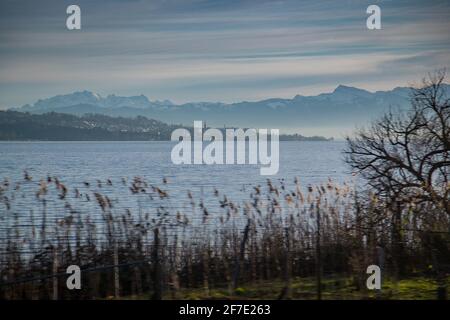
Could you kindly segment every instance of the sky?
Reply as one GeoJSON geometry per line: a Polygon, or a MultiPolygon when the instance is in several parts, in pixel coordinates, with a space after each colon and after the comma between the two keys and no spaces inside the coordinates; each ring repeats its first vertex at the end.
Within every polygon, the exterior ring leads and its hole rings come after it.
{"type": "Polygon", "coordinates": [[[0,109],[19,106],[59,94],[88,90],[104,95],[146,95],[151,100],[170,100],[176,103],[199,101],[218,101],[225,102],[252,101],[275,97],[290,98],[298,94],[311,95],[331,91],[340,84],[354,86],[372,91],[389,89],[412,84],[433,70],[450,66],[450,0],[440,1],[390,0],[383,1],[343,0],[338,1],[266,0],[130,0],[126,1],[48,0],[31,1],[15,0],[0,0],[0,109]],[[81,30],[66,30],[66,7],[75,3],[81,7],[81,30]],[[366,26],[367,6],[375,4],[381,8],[381,30],[368,30],[366,26]]]}

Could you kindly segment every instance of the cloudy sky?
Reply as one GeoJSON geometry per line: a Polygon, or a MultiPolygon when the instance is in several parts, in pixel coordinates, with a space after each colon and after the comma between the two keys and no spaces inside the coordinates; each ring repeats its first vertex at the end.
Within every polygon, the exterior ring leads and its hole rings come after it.
{"type": "Polygon", "coordinates": [[[31,103],[40,98],[87,89],[102,94],[136,95],[145,93],[151,100],[168,99],[178,103],[192,101],[221,101],[226,102],[314,94],[333,90],[339,83],[371,90],[379,90],[408,85],[435,68],[450,67],[450,0],[437,1],[394,0],[384,1],[342,0],[338,1],[264,0],[174,0],[126,1],[42,0],[38,1],[0,0],[0,108],[15,106],[31,103]],[[66,7],[71,4],[77,4],[81,7],[82,29],[78,31],[66,30],[66,7]],[[380,5],[382,15],[382,30],[367,30],[366,25],[366,9],[371,4],[380,5]]]}

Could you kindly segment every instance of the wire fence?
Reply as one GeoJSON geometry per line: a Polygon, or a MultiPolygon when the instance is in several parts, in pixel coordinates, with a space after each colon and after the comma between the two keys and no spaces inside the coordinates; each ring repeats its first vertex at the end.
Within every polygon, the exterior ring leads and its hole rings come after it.
{"type": "Polygon", "coordinates": [[[58,182],[29,184],[39,190],[23,189],[17,191],[9,184],[0,193],[0,290],[7,292],[11,287],[68,276],[63,268],[73,264],[80,265],[83,274],[121,269],[148,265],[147,270],[125,271],[104,286],[115,289],[117,279],[136,284],[144,272],[152,285],[160,281],[164,287],[207,287],[221,285],[235,287],[240,283],[268,279],[284,279],[301,276],[314,276],[319,272],[323,275],[340,273],[359,277],[370,263],[379,263],[378,248],[385,250],[384,270],[393,275],[416,268],[425,274],[433,275],[449,271],[445,256],[450,244],[449,220],[435,206],[411,209],[405,205],[400,215],[408,218],[395,225],[392,220],[393,214],[381,205],[374,206],[370,199],[359,199],[351,187],[329,184],[315,188],[301,189],[299,185],[290,186],[269,184],[253,188],[248,201],[234,203],[224,195],[212,195],[217,205],[209,207],[211,200],[195,199],[189,192],[182,206],[164,190],[136,178],[127,188],[127,203],[134,202],[132,207],[111,199],[111,194],[88,188],[71,197],[67,188],[58,182]]]}

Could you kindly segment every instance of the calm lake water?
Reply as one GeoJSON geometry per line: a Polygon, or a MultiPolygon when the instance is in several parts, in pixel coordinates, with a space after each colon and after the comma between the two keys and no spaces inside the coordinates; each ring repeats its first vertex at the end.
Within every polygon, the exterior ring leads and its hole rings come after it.
{"type": "MultiPolygon", "coordinates": [[[[27,215],[30,210],[40,211],[35,195],[39,188],[39,181],[49,176],[58,178],[68,189],[68,195],[62,202],[57,196],[57,189],[47,195],[49,211],[57,217],[65,216],[64,206],[68,203],[79,209],[91,211],[98,210],[97,203],[90,201],[74,201],[74,191],[91,195],[97,191],[108,196],[115,204],[115,210],[129,209],[134,212],[139,204],[135,197],[130,196],[129,186],[135,175],[144,178],[149,183],[169,192],[169,199],[163,204],[153,201],[147,201],[143,206],[157,207],[163,205],[178,210],[188,210],[192,205],[187,195],[189,190],[197,201],[202,200],[211,212],[218,206],[218,198],[214,196],[214,189],[219,190],[221,199],[225,194],[229,200],[241,204],[249,199],[254,186],[266,184],[269,177],[276,186],[282,179],[288,188],[294,184],[294,178],[297,176],[302,186],[325,184],[329,179],[338,183],[352,181],[343,159],[342,151],[345,142],[280,142],[280,168],[278,174],[273,176],[260,176],[259,165],[175,165],[171,162],[170,153],[174,143],[170,142],[0,142],[0,179],[7,179],[11,182],[8,192],[4,193],[10,198],[12,210],[20,215],[27,215]],[[24,170],[32,177],[32,181],[24,181],[24,170]],[[12,187],[17,182],[21,183],[17,191],[12,187]],[[163,185],[162,179],[167,178],[167,184],[163,185]],[[112,185],[106,183],[109,178],[112,185]],[[89,183],[88,190],[85,182],[89,183]],[[127,179],[125,185],[123,178],[127,179]]],[[[6,206],[0,206],[0,213],[6,206]]]]}
{"type": "Polygon", "coordinates": [[[118,180],[124,177],[132,178],[136,176],[145,177],[148,181],[157,184],[165,177],[173,188],[179,191],[186,190],[196,190],[202,188],[206,192],[215,187],[231,195],[246,186],[264,183],[268,177],[273,180],[285,179],[290,182],[295,176],[299,178],[303,185],[324,183],[329,178],[339,182],[349,178],[347,168],[342,160],[342,152],[345,142],[280,142],[280,170],[276,176],[260,176],[258,165],[173,165],[170,159],[170,152],[174,143],[168,142],[0,142],[0,178],[8,178],[14,181],[22,178],[25,170],[36,179],[45,178],[49,175],[59,177],[61,181],[70,186],[82,185],[84,181],[92,182],[109,179],[118,180]]]}
{"type": "Polygon", "coordinates": [[[342,150],[345,146],[345,142],[280,142],[280,170],[276,176],[261,176],[258,165],[175,165],[171,162],[170,155],[174,143],[170,142],[0,142],[0,175],[2,200],[8,198],[9,210],[4,201],[0,201],[0,235],[18,224],[24,236],[31,234],[31,226],[42,220],[43,203],[36,196],[41,180],[47,181],[47,177],[57,177],[67,188],[67,194],[62,200],[60,196],[61,192],[53,183],[48,184],[45,207],[47,223],[49,226],[60,219],[72,215],[72,208],[86,217],[90,216],[92,221],[101,220],[102,213],[93,195],[97,192],[108,196],[113,206],[114,214],[122,215],[127,209],[134,215],[155,214],[160,207],[167,208],[170,213],[183,212],[191,216],[191,221],[202,219],[198,209],[193,210],[192,202],[194,198],[196,209],[201,201],[209,211],[211,217],[220,212],[220,202],[225,196],[239,206],[251,199],[250,195],[257,185],[266,185],[269,177],[275,185],[285,184],[286,188],[294,190],[294,180],[297,176],[302,186],[326,184],[329,178],[336,183],[351,182],[352,178],[343,160],[342,150]],[[161,199],[157,195],[139,194],[132,194],[129,188],[135,176],[143,177],[150,185],[157,186],[168,192],[169,197],[161,199]],[[32,178],[28,180],[23,179],[25,170],[32,178]],[[9,181],[9,185],[5,187],[4,181],[9,181]],[[188,195],[189,190],[192,194],[192,200],[188,195]],[[219,197],[213,190],[219,190],[219,197]],[[165,177],[167,184],[162,183],[165,177]]]}

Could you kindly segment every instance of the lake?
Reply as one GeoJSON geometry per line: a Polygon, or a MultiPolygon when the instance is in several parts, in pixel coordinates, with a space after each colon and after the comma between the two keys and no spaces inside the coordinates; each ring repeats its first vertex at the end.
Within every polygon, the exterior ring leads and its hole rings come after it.
{"type": "MultiPolygon", "coordinates": [[[[280,169],[276,176],[261,176],[258,165],[174,165],[169,157],[174,142],[0,142],[0,179],[4,180],[2,184],[0,207],[0,235],[18,225],[26,238],[31,237],[31,227],[42,220],[43,200],[45,196],[46,223],[50,226],[59,219],[73,215],[74,209],[93,221],[103,221],[101,211],[94,197],[97,192],[107,196],[110,200],[115,214],[121,215],[128,210],[134,215],[149,214],[154,215],[160,207],[167,208],[170,213],[180,212],[187,213],[192,221],[203,218],[198,209],[201,202],[207,208],[212,218],[220,209],[220,203],[226,194],[227,199],[240,206],[251,199],[250,195],[258,185],[266,186],[268,177],[277,186],[284,184],[287,190],[294,187],[294,178],[298,178],[302,186],[326,184],[329,179],[337,183],[349,182],[352,178],[343,160],[342,151],[346,142],[332,141],[317,142],[281,141],[280,146],[280,169]],[[151,190],[151,185],[159,187],[170,195],[162,200],[157,193],[151,191],[146,194],[134,194],[129,190],[135,176],[142,177],[150,186],[146,189],[151,190]],[[43,198],[37,196],[41,181],[47,181],[47,177],[52,177],[52,182],[45,185],[48,191],[43,198]],[[62,191],[55,186],[55,176],[67,189],[67,194],[62,197],[62,191]],[[24,179],[25,170],[30,178],[24,179]],[[9,207],[7,215],[6,197],[9,207]],[[192,196],[188,197],[188,190],[192,196]]],[[[47,230],[48,237],[52,237],[51,230],[47,230]]]]}
{"type": "MultiPolygon", "coordinates": [[[[137,203],[136,198],[130,197],[129,184],[136,175],[143,178],[149,183],[168,191],[170,207],[177,210],[185,210],[191,207],[191,202],[187,195],[189,190],[195,200],[201,200],[212,212],[217,208],[218,200],[214,195],[215,188],[220,192],[220,199],[225,194],[230,201],[240,204],[248,200],[254,186],[266,184],[269,177],[276,186],[283,182],[288,188],[293,185],[296,176],[302,186],[324,184],[330,179],[338,184],[352,179],[343,160],[342,150],[346,143],[341,141],[306,142],[294,141],[281,141],[280,146],[280,168],[278,174],[273,176],[260,176],[259,165],[174,165],[169,157],[174,142],[0,142],[0,178],[9,180],[13,184],[20,181],[18,193],[10,187],[9,196],[13,211],[20,215],[27,214],[30,209],[38,208],[35,195],[39,188],[39,181],[48,177],[57,177],[69,190],[64,202],[58,201],[56,194],[47,196],[49,207],[53,206],[52,214],[59,216],[66,215],[62,207],[67,203],[73,204],[74,189],[83,193],[88,193],[86,186],[88,182],[90,193],[97,191],[107,195],[115,204],[115,209],[136,209],[137,203]],[[32,177],[30,181],[24,181],[24,170],[32,177]],[[164,177],[168,183],[163,185],[164,177]],[[105,183],[109,179],[111,184],[105,183]]],[[[75,207],[92,211],[92,202],[78,201],[75,207]]],[[[156,207],[162,205],[157,200],[146,202],[144,206],[156,207]]]]}
{"type": "Polygon", "coordinates": [[[343,141],[303,142],[298,141],[286,142],[281,141],[280,146],[280,170],[276,176],[260,176],[259,166],[253,165],[173,165],[170,158],[170,152],[174,143],[170,142],[0,142],[0,178],[8,178],[12,180],[22,179],[24,170],[37,179],[45,178],[49,175],[59,177],[66,185],[77,186],[86,181],[90,182],[109,179],[115,180],[127,177],[141,176],[154,183],[159,183],[165,176],[173,188],[179,191],[203,189],[206,193],[214,187],[219,188],[230,195],[247,186],[265,183],[267,178],[274,180],[299,178],[303,185],[324,183],[329,178],[335,181],[342,181],[349,178],[347,168],[343,162],[342,150],[345,145],[343,141]]]}

